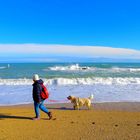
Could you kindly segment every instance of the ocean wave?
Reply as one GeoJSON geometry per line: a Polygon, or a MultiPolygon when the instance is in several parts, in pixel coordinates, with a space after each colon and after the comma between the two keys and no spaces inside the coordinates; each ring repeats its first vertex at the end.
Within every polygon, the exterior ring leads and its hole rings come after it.
{"type": "Polygon", "coordinates": [[[0,69],[6,69],[8,67],[2,66],[1,65],[0,69]]]}
{"type": "Polygon", "coordinates": [[[58,66],[50,67],[47,69],[54,71],[71,71],[84,70],[92,70],[95,68],[91,68],[86,66],[81,67],[83,66],[79,66],[79,64],[75,64],[75,65],[61,66],[58,66]]]}
{"type": "MultiPolygon", "coordinates": [[[[93,85],[97,84],[108,85],[119,85],[117,84],[121,85],[136,84],[140,84],[140,78],[135,78],[131,77],[131,78],[128,77],[124,78],[120,77],[114,78],[110,77],[106,78],[98,77],[94,77],[92,78],[61,78],[47,79],[43,79],[44,83],[47,85],[93,85]]],[[[32,79],[27,79],[23,78],[25,79],[0,79],[0,85],[32,85],[33,82],[32,79]]]]}
{"type": "Polygon", "coordinates": [[[135,69],[133,68],[128,69],[131,71],[129,72],[140,72],[140,68],[135,69]]]}
{"type": "Polygon", "coordinates": [[[140,68],[124,68],[114,67],[110,69],[111,71],[118,72],[140,72],[140,68]]]}
{"type": "Polygon", "coordinates": [[[140,72],[140,68],[129,68],[125,67],[127,68],[123,67],[125,68],[121,67],[104,67],[106,68],[102,67],[104,68],[99,67],[95,67],[91,66],[93,67],[89,66],[91,67],[87,66],[81,66],[78,64],[74,64],[76,65],[61,66],[57,66],[49,67],[45,69],[42,70],[45,71],[49,71],[47,70],[56,71],[85,71],[89,72],[87,71],[93,72],[91,71],[96,72],[106,72],[104,71],[109,72],[114,72],[112,73],[117,72],[119,73],[124,72],[128,72],[132,73],[137,72],[135,73],[140,72]]]}
{"type": "Polygon", "coordinates": [[[0,66],[0,69],[6,69],[10,67],[9,63],[7,66],[0,66]]]}

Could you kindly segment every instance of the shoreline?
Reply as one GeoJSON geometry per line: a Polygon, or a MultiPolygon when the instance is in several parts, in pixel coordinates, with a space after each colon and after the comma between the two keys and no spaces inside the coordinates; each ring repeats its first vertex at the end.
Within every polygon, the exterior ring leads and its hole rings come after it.
{"type": "MultiPolygon", "coordinates": [[[[92,107],[91,110],[92,110],[99,111],[97,110],[106,111],[123,111],[136,112],[140,112],[140,102],[105,102],[101,103],[92,103],[92,107]]],[[[49,104],[50,103],[46,104],[45,104],[49,109],[53,109],[68,110],[73,110],[73,104],[71,103],[53,103],[49,104]]],[[[33,103],[28,103],[30,104],[26,104],[10,105],[4,105],[0,106],[0,110],[2,108],[8,108],[6,107],[10,108],[19,107],[17,108],[22,107],[22,108],[25,107],[33,107],[33,103]]],[[[87,110],[87,108],[85,107],[81,107],[80,110],[87,110]]]]}

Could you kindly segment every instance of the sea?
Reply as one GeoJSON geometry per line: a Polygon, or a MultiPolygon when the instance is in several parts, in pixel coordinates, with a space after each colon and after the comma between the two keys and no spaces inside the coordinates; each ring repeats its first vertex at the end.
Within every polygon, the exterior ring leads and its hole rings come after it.
{"type": "Polygon", "coordinates": [[[46,102],[46,103],[50,104],[55,103],[70,103],[67,99],[68,96],[71,95],[78,97],[88,97],[93,94],[94,98],[92,101],[93,103],[112,102],[140,102],[140,63],[8,63],[0,63],[0,106],[11,105],[26,104],[33,103],[32,94],[32,83],[33,85],[32,76],[37,73],[43,81],[48,90],[50,95],[46,102]]]}

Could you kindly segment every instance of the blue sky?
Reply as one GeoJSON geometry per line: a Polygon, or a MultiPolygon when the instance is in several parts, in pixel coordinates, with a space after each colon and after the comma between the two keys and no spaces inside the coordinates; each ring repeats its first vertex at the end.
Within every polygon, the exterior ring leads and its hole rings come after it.
{"type": "MultiPolygon", "coordinates": [[[[35,44],[35,46],[45,44],[46,46],[54,44],[57,46],[62,45],[66,47],[70,45],[80,48],[87,46],[105,47],[116,48],[124,48],[128,51],[130,51],[126,49],[137,50],[137,56],[139,55],[140,47],[140,7],[139,9],[140,1],[138,0],[116,0],[118,1],[110,0],[21,0],[23,1],[15,0],[8,0],[4,1],[0,0],[0,43],[4,48],[8,50],[10,46],[9,45],[18,44],[17,47],[22,49],[24,43],[24,49],[27,50],[24,54],[18,52],[10,52],[8,53],[5,51],[0,52],[0,54],[6,56],[2,58],[9,60],[9,58],[19,54],[24,58],[26,53],[29,56],[36,56],[44,53],[34,53],[34,48],[32,52],[28,53],[29,45],[25,44],[35,44]],[[6,44],[9,44],[8,48],[6,44]]],[[[56,52],[47,53],[51,56],[62,55],[62,51],[59,55],[59,50],[58,53],[56,52]]],[[[98,57],[106,57],[108,56],[102,55],[98,55],[98,57]]],[[[89,55],[89,54],[85,52],[85,55],[89,55]]],[[[136,54],[131,55],[130,58],[136,54]]],[[[77,53],[76,55],[82,56],[77,53]]],[[[125,54],[124,57],[128,58],[125,54]]]]}

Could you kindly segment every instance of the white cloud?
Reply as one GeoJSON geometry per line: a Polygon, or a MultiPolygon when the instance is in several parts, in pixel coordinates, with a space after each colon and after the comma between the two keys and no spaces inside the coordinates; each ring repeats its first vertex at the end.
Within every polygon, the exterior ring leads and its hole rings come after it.
{"type": "Polygon", "coordinates": [[[140,51],[138,50],[129,49],[119,48],[108,47],[100,46],[83,46],[65,45],[61,45],[37,44],[0,44],[0,54],[6,54],[10,55],[15,54],[36,54],[50,54],[55,56],[56,55],[64,55],[75,56],[92,57],[100,57],[117,58],[127,58],[136,59],[140,59],[140,51]]]}

